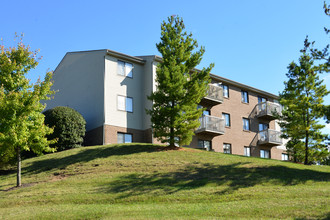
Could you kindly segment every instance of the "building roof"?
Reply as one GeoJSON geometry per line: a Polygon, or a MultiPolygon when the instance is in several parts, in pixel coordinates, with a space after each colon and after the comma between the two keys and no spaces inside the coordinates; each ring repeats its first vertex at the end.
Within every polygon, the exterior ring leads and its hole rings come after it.
{"type": "MultiPolygon", "coordinates": [[[[111,50],[107,49],[103,49],[101,50],[92,50],[86,51],[69,52],[67,53],[72,53],[93,52],[97,52],[104,51],[105,55],[108,55],[136,63],[138,63],[144,65],[146,62],[145,58],[149,58],[157,62],[161,62],[162,61],[162,57],[156,55],[140,56],[132,56],[118,52],[111,50]]],[[[226,84],[233,85],[245,90],[252,91],[265,96],[275,99],[279,99],[280,98],[276,95],[259,89],[237,82],[211,73],[210,75],[211,79],[222,82],[226,84]]],[[[201,70],[197,69],[195,70],[199,71],[201,70]]]]}

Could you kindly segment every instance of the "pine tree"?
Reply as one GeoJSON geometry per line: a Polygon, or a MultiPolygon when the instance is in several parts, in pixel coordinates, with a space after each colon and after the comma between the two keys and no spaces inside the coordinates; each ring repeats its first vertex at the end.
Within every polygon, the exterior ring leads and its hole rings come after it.
{"type": "Polygon", "coordinates": [[[201,46],[196,52],[195,50],[198,46],[197,41],[192,38],[192,34],[186,34],[183,18],[172,16],[168,18],[168,22],[163,21],[161,28],[161,42],[156,45],[158,50],[161,54],[163,59],[158,65],[156,73],[156,80],[157,90],[148,98],[153,101],[153,107],[146,112],[151,115],[151,119],[154,135],[159,140],[163,143],[168,143],[170,147],[186,145],[190,144],[194,131],[200,124],[198,120],[202,113],[203,109],[197,109],[198,104],[205,95],[210,81],[209,74],[214,65],[212,63],[208,68],[204,68],[200,72],[194,68],[201,62],[205,49],[201,46]]]}
{"type": "Polygon", "coordinates": [[[52,71],[47,73],[44,81],[39,80],[33,86],[25,76],[29,71],[37,66],[38,62],[36,56],[36,52],[31,52],[29,47],[24,45],[21,40],[16,47],[6,48],[0,44],[0,158],[2,163],[7,163],[13,161],[16,157],[17,167],[17,187],[21,186],[21,152],[31,150],[37,154],[42,154],[43,151],[53,151],[53,149],[49,148],[49,144],[55,141],[48,141],[45,136],[53,132],[51,129],[44,125],[44,116],[41,112],[44,110],[45,106],[40,103],[40,100],[45,100],[50,98],[46,95],[53,94],[50,90],[51,84],[52,71]]]}
{"type": "Polygon", "coordinates": [[[288,67],[288,73],[286,74],[289,80],[285,82],[285,89],[280,95],[280,103],[284,106],[282,121],[280,124],[283,130],[284,137],[290,139],[289,143],[287,145],[288,150],[294,158],[300,162],[299,160],[303,159],[304,164],[309,164],[313,162],[319,161],[326,157],[328,154],[325,143],[323,142],[327,136],[321,133],[321,129],[325,127],[324,125],[320,124],[318,120],[324,116],[324,108],[323,99],[329,92],[323,82],[323,80],[320,80],[318,74],[329,71],[327,63],[314,64],[315,58],[309,53],[311,45],[306,38],[300,59],[298,64],[293,61],[288,67]]]}

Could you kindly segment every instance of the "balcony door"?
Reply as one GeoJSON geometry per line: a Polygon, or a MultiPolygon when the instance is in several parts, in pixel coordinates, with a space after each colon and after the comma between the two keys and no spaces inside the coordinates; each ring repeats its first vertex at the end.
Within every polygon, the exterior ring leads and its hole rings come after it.
{"type": "Polygon", "coordinates": [[[210,114],[210,110],[204,110],[203,112],[203,116],[209,116],[210,114]]]}
{"type": "Polygon", "coordinates": [[[259,131],[263,131],[268,129],[269,128],[269,124],[265,123],[259,123],[259,131]]]}
{"type": "Polygon", "coordinates": [[[266,102],[267,100],[267,98],[259,96],[258,97],[258,103],[266,102]]]}
{"type": "MultiPolygon", "coordinates": [[[[207,109],[203,111],[202,116],[209,116],[210,115],[210,111],[211,110],[207,109]]],[[[202,105],[198,105],[197,108],[198,109],[200,109],[204,107],[202,105]]]]}

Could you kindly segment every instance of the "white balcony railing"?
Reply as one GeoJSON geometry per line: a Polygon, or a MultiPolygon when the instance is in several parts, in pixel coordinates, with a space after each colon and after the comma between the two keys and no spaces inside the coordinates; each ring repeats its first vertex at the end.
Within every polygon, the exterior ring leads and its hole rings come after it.
{"type": "Polygon", "coordinates": [[[208,91],[207,89],[207,94],[206,98],[209,99],[220,102],[220,103],[223,102],[223,88],[220,86],[209,84],[208,91]]]}
{"type": "Polygon", "coordinates": [[[256,107],[256,111],[257,117],[267,117],[274,118],[276,114],[281,115],[282,108],[280,104],[275,103],[267,101],[266,102],[262,102],[257,104],[256,107]]]}
{"type": "Polygon", "coordinates": [[[282,144],[281,133],[280,131],[270,130],[272,129],[269,129],[261,131],[258,134],[258,144],[260,145],[265,144],[280,145],[282,144]]]}
{"type": "Polygon", "coordinates": [[[206,116],[202,116],[199,120],[200,120],[200,125],[198,129],[197,128],[196,133],[206,132],[209,133],[220,134],[224,134],[225,132],[225,119],[213,116],[205,115],[206,116]]]}

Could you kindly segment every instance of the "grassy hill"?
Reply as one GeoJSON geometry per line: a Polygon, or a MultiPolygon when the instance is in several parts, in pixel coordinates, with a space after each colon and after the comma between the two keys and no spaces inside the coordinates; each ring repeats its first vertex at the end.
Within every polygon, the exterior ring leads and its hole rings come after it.
{"type": "Polygon", "coordinates": [[[244,219],[259,218],[320,219],[330,219],[330,166],[307,166],[279,161],[223,154],[184,148],[176,151],[165,151],[159,146],[143,144],[125,144],[104,146],[84,147],[34,158],[23,161],[22,179],[24,186],[18,189],[13,187],[16,181],[14,172],[0,172],[0,219],[147,219],[161,218],[170,219],[244,219]]]}

